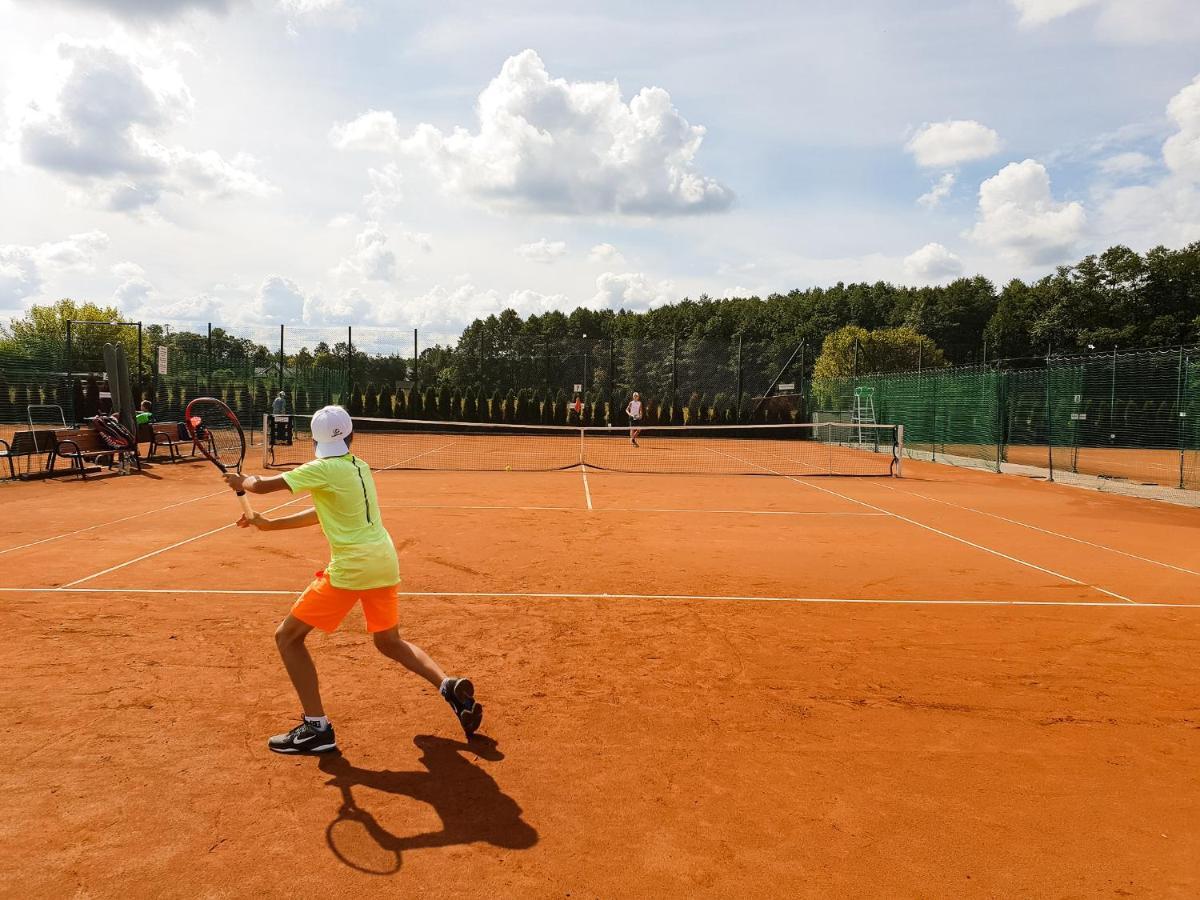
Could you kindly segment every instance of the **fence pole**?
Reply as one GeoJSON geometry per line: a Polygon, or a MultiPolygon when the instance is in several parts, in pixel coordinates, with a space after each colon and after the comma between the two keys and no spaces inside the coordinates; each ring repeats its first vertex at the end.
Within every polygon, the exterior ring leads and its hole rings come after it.
{"type": "Polygon", "coordinates": [[[994,375],[996,386],[995,394],[996,406],[994,423],[996,440],[996,470],[999,474],[1002,470],[1002,462],[1004,455],[1004,427],[1008,419],[1007,412],[1007,393],[1005,389],[1005,375],[997,369],[994,375]]]}
{"type": "Polygon", "coordinates": [[[1054,481],[1053,441],[1052,409],[1051,398],[1051,347],[1048,346],[1044,371],[1045,387],[1045,407],[1048,453],[1048,481],[1054,481]]]}
{"type": "MultiPolygon", "coordinates": [[[[138,334],[138,343],[137,354],[138,358],[137,369],[137,384],[138,396],[135,403],[139,405],[142,398],[143,388],[143,325],[140,320],[137,324],[138,334]]],[[[136,418],[136,411],[134,415],[136,418]]]]}
{"type": "Polygon", "coordinates": [[[280,342],[279,365],[279,390],[284,391],[285,387],[284,364],[285,366],[284,345],[284,332],[285,326],[281,322],[280,329],[280,342]]]}
{"type": "Polygon", "coordinates": [[[413,343],[414,353],[413,374],[414,390],[418,379],[419,363],[418,340],[418,328],[413,328],[413,343]]]}
{"type": "Polygon", "coordinates": [[[1118,348],[1114,347],[1112,354],[1110,385],[1110,436],[1110,442],[1114,440],[1116,432],[1115,419],[1115,380],[1117,364],[1117,349],[1118,348]]]}
{"type": "Polygon", "coordinates": [[[207,325],[206,354],[206,361],[207,375],[210,381],[212,376],[212,325],[210,321],[207,325]]]}
{"type": "Polygon", "coordinates": [[[678,345],[677,334],[673,334],[672,351],[672,379],[671,402],[670,415],[668,419],[669,423],[674,424],[674,414],[677,404],[677,353],[678,345]]]}
{"type": "Polygon", "coordinates": [[[348,326],[347,357],[346,378],[344,406],[349,409],[350,397],[353,387],[353,360],[354,354],[353,349],[352,326],[348,326]]]}
{"type": "Polygon", "coordinates": [[[809,407],[805,384],[805,361],[806,339],[802,339],[800,350],[800,359],[798,376],[800,400],[803,408],[802,411],[805,421],[809,420],[809,407]]]}
{"type": "Polygon", "coordinates": [[[610,427],[614,426],[616,417],[615,408],[615,338],[610,337],[609,346],[608,399],[608,422],[610,427]]]}
{"type": "Polygon", "coordinates": [[[737,366],[736,375],[736,388],[735,407],[736,413],[735,420],[740,424],[741,418],[741,401],[743,390],[743,349],[742,345],[743,341],[741,333],[737,337],[736,366],[737,366]]]}
{"type": "Polygon", "coordinates": [[[1177,397],[1176,401],[1177,415],[1177,442],[1179,446],[1179,488],[1183,490],[1185,481],[1185,457],[1184,442],[1185,432],[1184,426],[1185,414],[1183,407],[1183,397],[1185,374],[1185,348],[1181,345],[1179,351],[1179,362],[1177,382],[1177,397]]]}

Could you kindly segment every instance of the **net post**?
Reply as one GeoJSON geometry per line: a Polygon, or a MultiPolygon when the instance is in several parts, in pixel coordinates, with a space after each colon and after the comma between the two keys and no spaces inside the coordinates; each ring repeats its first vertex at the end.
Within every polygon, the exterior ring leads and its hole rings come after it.
{"type": "Polygon", "coordinates": [[[903,477],[902,466],[904,455],[904,425],[899,423],[896,427],[895,440],[895,444],[896,464],[894,473],[896,477],[903,477]]]}

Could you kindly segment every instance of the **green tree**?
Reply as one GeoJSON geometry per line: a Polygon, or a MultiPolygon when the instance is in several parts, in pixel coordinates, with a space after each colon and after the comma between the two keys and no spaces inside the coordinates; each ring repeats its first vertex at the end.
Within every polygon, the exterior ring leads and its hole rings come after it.
{"type": "Polygon", "coordinates": [[[906,326],[869,331],[857,326],[846,326],[827,336],[813,370],[813,378],[823,380],[881,373],[907,371],[920,367],[934,369],[947,365],[944,355],[931,339],[906,326]]]}

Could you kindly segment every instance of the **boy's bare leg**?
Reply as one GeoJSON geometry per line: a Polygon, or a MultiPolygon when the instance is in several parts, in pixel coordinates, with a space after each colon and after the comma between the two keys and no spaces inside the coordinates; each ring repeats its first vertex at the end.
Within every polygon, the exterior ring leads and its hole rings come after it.
{"type": "Polygon", "coordinates": [[[424,678],[439,689],[446,677],[443,670],[419,647],[404,640],[399,636],[398,627],[393,627],[387,630],[373,633],[373,637],[376,648],[384,655],[424,678]]]}
{"type": "Polygon", "coordinates": [[[304,715],[311,718],[319,718],[325,715],[320,695],[316,667],[305,645],[305,639],[314,628],[289,614],[275,632],[276,645],[301,703],[304,715]]]}

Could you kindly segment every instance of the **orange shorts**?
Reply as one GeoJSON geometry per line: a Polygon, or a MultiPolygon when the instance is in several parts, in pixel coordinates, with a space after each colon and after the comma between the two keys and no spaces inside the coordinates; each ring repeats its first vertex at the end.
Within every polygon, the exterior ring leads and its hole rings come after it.
{"type": "Polygon", "coordinates": [[[364,590],[339,588],[332,585],[325,571],[320,571],[292,607],[291,615],[308,625],[326,632],[333,632],[357,602],[361,600],[368,632],[373,633],[387,630],[398,625],[398,585],[364,590]]]}

